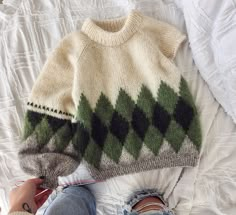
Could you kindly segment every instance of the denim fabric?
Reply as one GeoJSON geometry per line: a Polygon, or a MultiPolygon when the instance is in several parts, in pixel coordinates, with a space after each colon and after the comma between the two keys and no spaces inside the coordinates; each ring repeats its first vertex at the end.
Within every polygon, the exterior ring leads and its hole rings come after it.
{"type": "Polygon", "coordinates": [[[162,196],[158,191],[151,189],[145,189],[147,190],[138,191],[134,193],[124,207],[123,211],[124,215],[174,215],[173,211],[168,208],[167,205],[168,205],[164,200],[162,197],[162,196]],[[132,211],[132,207],[138,203],[140,201],[147,197],[158,197],[163,203],[163,209],[157,210],[159,211],[153,210],[149,211],[140,213],[141,212],[132,211]]]}
{"type": "Polygon", "coordinates": [[[48,207],[44,212],[44,215],[95,215],[96,213],[96,204],[94,196],[92,194],[86,187],[82,186],[70,186],[65,188],[58,194],[54,200],[48,207]]]}

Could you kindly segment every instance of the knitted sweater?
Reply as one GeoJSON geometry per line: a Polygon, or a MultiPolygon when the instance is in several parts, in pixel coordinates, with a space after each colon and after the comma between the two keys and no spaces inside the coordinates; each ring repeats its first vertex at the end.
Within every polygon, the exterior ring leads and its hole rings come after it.
{"type": "Polygon", "coordinates": [[[181,166],[194,166],[198,160],[201,143],[201,132],[196,108],[186,82],[173,61],[178,48],[185,37],[182,33],[172,26],[145,16],[137,11],[133,11],[126,17],[101,21],[86,19],[81,30],[72,33],[65,37],[51,54],[44,66],[33,88],[27,104],[28,109],[25,118],[23,141],[19,154],[20,163],[23,170],[32,175],[39,176],[46,175],[46,186],[52,188],[57,187],[57,177],[67,175],[73,172],[81,163],[87,166],[94,178],[101,180],[120,175],[158,168],[181,166]]]}

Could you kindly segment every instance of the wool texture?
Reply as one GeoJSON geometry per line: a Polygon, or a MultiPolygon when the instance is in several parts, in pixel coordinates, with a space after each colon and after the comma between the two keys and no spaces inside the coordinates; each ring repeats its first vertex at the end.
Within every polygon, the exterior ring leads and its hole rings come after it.
{"type": "Polygon", "coordinates": [[[28,109],[25,118],[22,147],[19,152],[19,158],[22,169],[33,176],[46,176],[45,187],[55,188],[57,184],[57,177],[70,174],[81,164],[86,165],[95,179],[103,180],[115,176],[159,168],[182,166],[193,166],[197,163],[201,146],[201,130],[197,110],[187,84],[173,60],[180,45],[186,37],[173,26],[146,16],[134,10],[126,17],[101,21],[86,19],[81,29],[66,36],[48,58],[33,88],[27,104],[28,109]]]}

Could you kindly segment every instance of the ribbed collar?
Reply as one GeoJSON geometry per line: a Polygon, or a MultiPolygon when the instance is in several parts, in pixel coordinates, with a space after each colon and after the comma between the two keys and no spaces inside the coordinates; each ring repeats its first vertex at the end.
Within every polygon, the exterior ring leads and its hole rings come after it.
{"type": "Polygon", "coordinates": [[[135,10],[132,10],[128,16],[118,18],[114,19],[104,20],[94,20],[90,18],[87,18],[83,24],[82,27],[81,31],[87,35],[90,39],[96,42],[106,46],[116,46],[121,44],[128,40],[137,30],[139,27],[142,21],[143,17],[141,13],[135,10]]]}

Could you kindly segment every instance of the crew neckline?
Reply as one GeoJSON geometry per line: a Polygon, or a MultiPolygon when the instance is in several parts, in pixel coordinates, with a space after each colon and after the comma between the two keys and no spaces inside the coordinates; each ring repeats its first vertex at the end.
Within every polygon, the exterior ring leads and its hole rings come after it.
{"type": "Polygon", "coordinates": [[[81,31],[85,34],[92,40],[100,44],[107,46],[116,46],[121,44],[128,40],[138,29],[139,28],[143,18],[142,14],[138,11],[136,10],[132,10],[127,16],[123,16],[119,18],[103,20],[96,20],[89,18],[86,19],[82,26],[81,31]]]}

